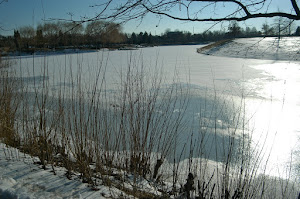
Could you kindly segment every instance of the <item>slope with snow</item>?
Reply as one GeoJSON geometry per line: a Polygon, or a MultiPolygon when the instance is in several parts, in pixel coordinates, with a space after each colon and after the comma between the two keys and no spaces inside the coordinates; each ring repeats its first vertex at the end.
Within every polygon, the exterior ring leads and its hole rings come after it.
{"type": "Polygon", "coordinates": [[[65,175],[66,171],[65,168],[55,167],[55,175],[52,171],[49,165],[48,169],[44,170],[42,168],[38,163],[38,159],[25,154],[14,148],[8,147],[1,143],[0,144],[0,199],[13,199],[11,198],[27,199],[58,198],[56,199],[65,198],[106,198],[118,198],[126,195],[119,190],[105,186],[97,186],[98,191],[94,191],[87,183],[82,183],[78,176],[73,175],[73,179],[69,180],[65,175]]]}
{"type": "Polygon", "coordinates": [[[279,39],[272,37],[263,38],[257,37],[259,38],[246,38],[236,39],[229,42],[220,47],[216,47],[208,49],[202,51],[203,54],[218,56],[222,56],[231,57],[257,59],[275,60],[300,61],[300,37],[283,37],[279,39]]]}

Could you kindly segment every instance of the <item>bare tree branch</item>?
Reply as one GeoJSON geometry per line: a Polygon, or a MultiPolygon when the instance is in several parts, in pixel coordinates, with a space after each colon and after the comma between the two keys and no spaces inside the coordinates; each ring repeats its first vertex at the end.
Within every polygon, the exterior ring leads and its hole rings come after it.
{"type": "MultiPolygon", "coordinates": [[[[104,10],[100,14],[96,16],[96,18],[107,19],[118,19],[127,21],[130,20],[144,17],[148,13],[152,13],[157,15],[164,16],[177,20],[184,21],[213,22],[228,21],[245,21],[249,19],[258,18],[285,17],[292,20],[300,20],[300,11],[296,0],[291,0],[293,12],[288,11],[268,12],[268,9],[262,11],[262,9],[266,4],[268,8],[272,1],[264,0],[250,0],[246,1],[242,0],[158,0],[154,1],[150,0],[128,0],[122,4],[114,8],[113,12],[108,14],[104,15],[104,10]],[[224,16],[216,17],[216,15],[212,15],[208,17],[203,15],[199,16],[198,14],[205,10],[222,3],[223,3],[223,7],[227,6],[231,9],[231,13],[224,16]],[[178,12],[173,12],[177,5],[182,12],[181,6],[185,8],[185,15],[178,15],[177,16],[178,12]],[[191,9],[195,10],[196,7],[199,10],[192,17],[190,10],[191,9]],[[193,5],[196,3],[201,3],[198,5],[193,5]],[[238,7],[231,6],[235,4],[238,7]],[[190,4],[195,3],[192,5],[190,4]]],[[[108,3],[104,9],[108,11],[108,4],[112,5],[112,0],[109,0],[108,3]]],[[[217,14],[222,14],[221,12],[217,12],[217,14]]],[[[213,8],[214,10],[217,8],[213,8]]]]}
{"type": "MultiPolygon", "coordinates": [[[[85,17],[80,20],[71,20],[74,24],[74,28],[84,23],[100,20],[109,20],[121,24],[131,20],[138,19],[142,21],[147,14],[150,13],[154,14],[160,18],[163,16],[179,21],[204,22],[215,22],[215,23],[227,21],[245,21],[249,19],[280,17],[296,21],[300,19],[300,11],[296,0],[282,0],[291,4],[292,11],[278,11],[273,12],[268,10],[273,0],[128,0],[124,1],[112,0],[106,0],[99,5],[89,6],[92,7],[99,7],[100,11],[93,17],[89,18],[85,17]],[[225,7],[227,12],[217,9],[225,7]],[[202,13],[207,13],[208,10],[211,14],[209,15],[202,13]],[[179,11],[175,10],[179,8],[179,11]]],[[[70,21],[65,19],[59,19],[57,20],[70,21]]]]}
{"type": "Polygon", "coordinates": [[[292,4],[293,7],[297,15],[300,17],[300,11],[298,6],[296,2],[296,0],[291,0],[292,4]]]}
{"type": "Polygon", "coordinates": [[[2,0],[1,2],[0,0],[0,4],[5,3],[3,2],[8,2],[8,0],[2,0]]]}
{"type": "Polygon", "coordinates": [[[156,11],[153,10],[144,5],[143,5],[147,10],[147,11],[152,13],[154,14],[163,15],[176,20],[187,21],[195,21],[202,22],[206,21],[209,22],[228,21],[244,21],[249,19],[258,18],[265,18],[280,17],[284,17],[290,19],[296,20],[300,20],[300,16],[295,15],[281,12],[266,13],[250,14],[243,17],[233,17],[215,18],[199,18],[188,18],[178,17],[171,15],[167,13],[156,11]]]}
{"type": "MultiPolygon", "coordinates": [[[[234,3],[240,6],[245,13],[247,15],[251,15],[247,8],[247,6],[246,6],[240,2],[236,0],[222,0],[222,2],[229,2],[234,3]]],[[[218,2],[215,0],[192,0],[190,1],[201,2],[218,2]]]]}

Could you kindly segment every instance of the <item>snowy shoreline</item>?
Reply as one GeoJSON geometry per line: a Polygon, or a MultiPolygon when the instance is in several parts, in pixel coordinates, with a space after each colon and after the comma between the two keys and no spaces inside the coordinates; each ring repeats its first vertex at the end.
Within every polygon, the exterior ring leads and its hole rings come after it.
{"type": "Polygon", "coordinates": [[[72,180],[70,180],[65,176],[66,170],[60,167],[55,167],[56,174],[53,173],[49,166],[45,171],[38,163],[39,159],[23,153],[17,149],[6,146],[0,142],[0,198],[8,198],[6,199],[15,198],[23,199],[46,198],[95,198],[117,198],[125,194],[115,188],[111,188],[106,186],[101,186],[99,190],[97,191],[92,190],[90,186],[86,183],[82,183],[77,175],[73,175],[72,180]]]}
{"type": "Polygon", "coordinates": [[[210,48],[206,48],[206,46],[202,48],[198,49],[198,52],[206,55],[219,56],[240,58],[253,59],[261,59],[283,61],[300,61],[300,37],[282,37],[279,41],[278,38],[270,37],[264,38],[258,37],[260,38],[244,38],[221,42],[220,45],[215,45],[210,48]]]}

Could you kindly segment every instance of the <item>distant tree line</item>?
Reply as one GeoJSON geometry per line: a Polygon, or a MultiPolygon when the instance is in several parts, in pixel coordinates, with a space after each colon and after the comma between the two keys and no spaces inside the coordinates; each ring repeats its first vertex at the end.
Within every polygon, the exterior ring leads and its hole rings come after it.
{"type": "Polygon", "coordinates": [[[66,48],[81,48],[85,47],[94,48],[99,48],[108,46],[113,44],[125,42],[125,36],[122,32],[122,28],[119,24],[100,21],[95,21],[88,23],[85,27],[81,24],[76,24],[72,22],[50,22],[38,25],[36,29],[31,26],[24,26],[14,31],[14,35],[10,36],[0,36],[0,47],[4,48],[4,47],[8,48],[12,50],[21,51],[28,51],[53,49],[66,48]]]}
{"type": "Polygon", "coordinates": [[[262,37],[275,36],[277,37],[281,35],[284,36],[300,36],[300,25],[293,33],[293,27],[291,22],[282,21],[281,17],[275,24],[269,25],[266,23],[263,24],[261,30],[258,30],[254,27],[250,28],[250,27],[243,28],[239,26],[237,22],[231,22],[227,29],[228,30],[205,31],[204,33],[193,34],[187,31],[181,31],[177,30],[172,32],[169,28],[163,34],[158,36],[156,34],[155,36],[150,33],[145,32],[141,32],[138,34],[134,33],[125,35],[127,44],[174,44],[187,44],[208,42],[212,41],[216,41],[226,39],[238,38],[249,37],[262,37]]]}
{"type": "Polygon", "coordinates": [[[292,22],[284,21],[279,17],[271,26],[266,23],[262,25],[261,30],[258,30],[254,27],[250,28],[250,27],[243,28],[239,26],[237,22],[231,22],[226,30],[216,31],[206,31],[202,33],[194,34],[187,31],[172,31],[168,28],[162,35],[152,35],[152,33],[145,32],[126,34],[122,32],[122,26],[119,24],[102,21],[95,21],[88,23],[84,26],[81,24],[76,24],[72,22],[50,22],[38,25],[36,29],[30,26],[24,26],[14,31],[14,35],[10,36],[0,36],[0,50],[16,51],[33,52],[37,50],[62,49],[67,48],[97,48],[97,49],[105,47],[114,48],[124,45],[160,45],[183,44],[201,43],[211,41],[215,41],[225,39],[247,37],[270,36],[295,35],[300,37],[300,27],[297,27],[295,32],[293,32],[294,28],[292,22]]]}

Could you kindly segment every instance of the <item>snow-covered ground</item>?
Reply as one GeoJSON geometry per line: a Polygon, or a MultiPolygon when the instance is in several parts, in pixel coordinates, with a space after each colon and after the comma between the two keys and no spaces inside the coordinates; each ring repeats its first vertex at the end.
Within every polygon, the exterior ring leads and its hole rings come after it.
{"type": "Polygon", "coordinates": [[[210,55],[231,57],[257,59],[275,60],[300,61],[300,37],[283,37],[279,39],[276,37],[267,37],[265,38],[246,38],[236,39],[232,41],[227,43],[223,46],[205,50],[202,53],[210,55]]]}
{"type": "MultiPolygon", "coordinates": [[[[128,65],[132,58],[137,60],[137,64],[142,62],[145,66],[156,67],[163,66],[163,73],[167,75],[166,81],[172,82],[175,73],[182,83],[186,81],[193,90],[202,93],[216,91],[237,101],[243,96],[246,100],[247,117],[252,119],[249,123],[249,128],[253,129],[253,138],[257,145],[262,143],[272,148],[272,154],[267,156],[270,166],[265,173],[276,176],[285,168],[288,160],[294,159],[299,150],[298,143],[300,128],[300,90],[300,60],[299,50],[300,37],[283,38],[279,41],[275,38],[265,38],[237,39],[221,47],[214,48],[200,54],[195,51],[202,46],[169,46],[139,49],[134,51],[108,51],[80,54],[61,55],[41,57],[17,57],[15,66],[30,86],[39,84],[38,80],[44,78],[43,69],[46,63],[48,73],[46,78],[52,91],[58,90],[61,86],[70,87],[74,85],[69,85],[65,76],[71,72],[64,72],[71,69],[74,74],[81,74],[83,83],[93,83],[99,66],[103,66],[105,70],[107,89],[117,93],[117,85],[121,80],[119,72],[128,65]]],[[[99,185],[98,191],[92,191],[88,185],[81,182],[78,176],[69,181],[65,176],[65,169],[56,167],[57,175],[52,174],[51,169],[44,170],[37,164],[38,160],[22,153],[15,149],[8,148],[0,144],[0,198],[91,198],[112,197],[117,198],[127,195],[117,189],[99,185]]],[[[191,120],[197,118],[201,113],[197,107],[198,99],[192,99],[188,110],[191,120]]],[[[186,143],[186,137],[178,145],[186,143]]],[[[210,159],[210,165],[216,165],[214,161],[210,159]]],[[[222,127],[223,120],[217,120],[222,127]]]]}
{"type": "MultiPolygon", "coordinates": [[[[42,168],[37,157],[33,157],[23,153],[18,150],[0,143],[0,199],[46,199],[50,198],[57,199],[76,199],[125,198],[135,198],[112,186],[98,185],[94,187],[86,183],[83,183],[79,175],[73,174],[71,179],[66,177],[66,169],[61,167],[48,165],[46,169],[42,168]]],[[[264,185],[265,198],[279,199],[280,198],[295,198],[298,196],[300,185],[293,181],[275,178],[267,176],[257,176],[257,178],[253,178],[253,184],[248,191],[252,192],[257,191],[260,193],[261,186],[264,185]]],[[[205,174],[201,180],[212,184],[222,180],[222,173],[216,175],[218,162],[201,159],[193,159],[193,162],[202,161],[198,163],[202,165],[205,170],[205,174]]],[[[137,181],[136,185],[140,191],[161,195],[159,186],[142,178],[137,181]]],[[[162,167],[164,175],[169,176],[164,183],[164,187],[171,191],[172,189],[172,173],[171,164],[166,162],[162,167]]],[[[179,163],[178,170],[179,180],[184,183],[188,173],[189,160],[185,160],[179,163]]],[[[119,183],[118,179],[111,176],[112,183],[119,183]]],[[[123,185],[131,188],[132,182],[129,181],[123,185]]],[[[183,192],[177,198],[186,198],[183,192]]],[[[231,184],[237,183],[233,176],[231,184]]],[[[231,173],[231,175],[239,175],[236,173],[231,173]]],[[[202,176],[201,173],[196,174],[202,176]]]]}
{"type": "Polygon", "coordinates": [[[97,186],[99,190],[95,191],[86,183],[82,183],[78,176],[74,175],[70,181],[65,175],[66,171],[65,168],[55,167],[56,176],[49,167],[45,171],[38,163],[40,159],[25,154],[14,148],[8,147],[1,143],[0,144],[0,199],[43,199],[55,198],[59,199],[66,198],[91,198],[119,198],[122,196],[126,197],[126,194],[115,188],[104,186],[97,186]]]}

